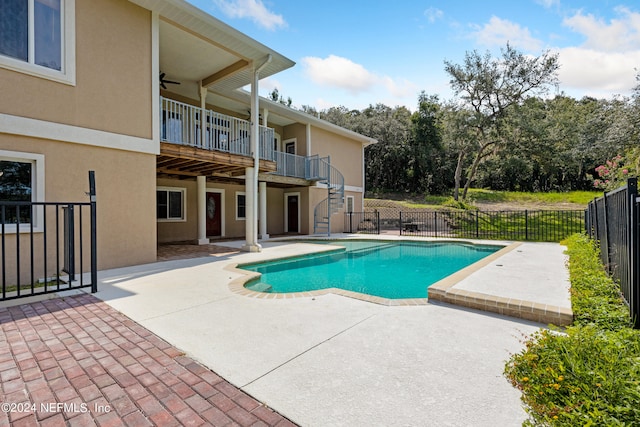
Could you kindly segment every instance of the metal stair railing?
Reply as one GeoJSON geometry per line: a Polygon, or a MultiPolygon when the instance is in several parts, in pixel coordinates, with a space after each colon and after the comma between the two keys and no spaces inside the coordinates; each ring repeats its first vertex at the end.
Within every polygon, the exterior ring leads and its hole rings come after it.
{"type": "Polygon", "coordinates": [[[314,234],[325,231],[329,237],[331,234],[331,216],[341,210],[344,205],[344,177],[337,168],[333,167],[330,163],[330,157],[322,158],[317,157],[310,159],[309,172],[317,172],[317,176],[319,182],[326,183],[328,190],[328,197],[317,204],[314,210],[314,234]]]}

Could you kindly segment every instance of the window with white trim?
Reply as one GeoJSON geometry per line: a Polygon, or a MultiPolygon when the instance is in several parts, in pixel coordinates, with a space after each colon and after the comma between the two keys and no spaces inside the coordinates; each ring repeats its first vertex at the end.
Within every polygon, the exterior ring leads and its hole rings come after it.
{"type": "MultiPolygon", "coordinates": [[[[38,154],[6,151],[0,150],[0,201],[7,202],[44,202],[44,155],[38,154]]],[[[32,207],[28,205],[12,206],[0,207],[0,223],[4,222],[6,232],[15,232],[17,223],[22,227],[30,227],[33,221],[34,231],[42,231],[42,206],[32,207]]]]}
{"type": "Polygon", "coordinates": [[[164,187],[157,187],[157,220],[161,222],[164,221],[186,221],[186,188],[164,187]]]}
{"type": "Polygon", "coordinates": [[[75,85],[75,0],[2,0],[0,10],[0,66],[33,75],[75,85]]]}
{"type": "Polygon", "coordinates": [[[354,212],[354,196],[347,196],[346,199],[346,212],[350,213],[354,212]]]}
{"type": "Polygon", "coordinates": [[[246,196],[244,192],[236,192],[236,220],[245,220],[246,218],[246,196]]]}

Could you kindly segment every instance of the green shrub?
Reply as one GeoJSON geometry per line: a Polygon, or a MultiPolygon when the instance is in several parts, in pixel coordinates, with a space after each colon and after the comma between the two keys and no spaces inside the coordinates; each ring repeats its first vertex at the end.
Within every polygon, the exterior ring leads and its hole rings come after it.
{"type": "Polygon", "coordinates": [[[526,343],[526,350],[512,358],[505,371],[507,377],[513,385],[522,391],[522,399],[530,418],[524,425],[580,426],[597,426],[636,425],[640,418],[640,361],[640,332],[629,328],[616,331],[599,330],[595,325],[568,327],[565,335],[545,329],[533,335],[526,343]]]}
{"type": "Polygon", "coordinates": [[[467,210],[477,210],[477,207],[473,206],[471,203],[465,202],[465,201],[461,199],[457,201],[452,197],[448,197],[445,201],[443,201],[441,205],[444,207],[456,209],[467,210]]]}
{"type": "Polygon", "coordinates": [[[619,285],[614,282],[606,273],[600,261],[598,246],[584,234],[576,234],[567,239],[564,243],[568,248],[567,253],[569,257],[569,272],[571,284],[571,299],[575,325],[581,325],[596,324],[600,329],[615,330],[631,326],[629,311],[621,296],[619,285]]]}
{"type": "Polygon", "coordinates": [[[505,374],[509,381],[522,392],[522,400],[530,418],[523,424],[529,426],[625,426],[638,425],[640,416],[640,331],[631,329],[628,309],[621,298],[618,287],[605,273],[599,259],[597,247],[584,235],[574,235],[564,242],[568,248],[574,324],[565,331],[541,330],[525,340],[525,350],[512,356],[505,366],[505,374]]]}

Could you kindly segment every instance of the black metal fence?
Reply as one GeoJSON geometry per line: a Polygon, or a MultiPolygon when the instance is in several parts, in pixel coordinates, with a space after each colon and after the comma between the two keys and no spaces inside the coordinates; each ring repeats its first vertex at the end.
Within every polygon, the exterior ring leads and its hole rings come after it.
{"type": "Polygon", "coordinates": [[[0,274],[1,288],[0,301],[27,297],[75,289],[91,287],[91,292],[97,292],[96,216],[95,179],[93,171],[89,171],[90,201],[69,203],[49,202],[22,202],[0,201],[0,274]],[[84,272],[90,272],[89,280],[85,277],[84,272]]]}
{"type": "Polygon", "coordinates": [[[569,210],[526,210],[522,211],[420,211],[400,212],[394,216],[381,216],[379,212],[347,213],[345,217],[345,232],[376,234],[383,232],[397,232],[401,235],[428,237],[449,237],[483,239],[530,241],[559,241],[574,233],[584,231],[585,211],[569,210]]]}
{"type": "Polygon", "coordinates": [[[345,214],[344,231],[350,233],[373,234],[380,234],[381,231],[380,212],[347,212],[345,214]]]}
{"type": "Polygon", "coordinates": [[[626,185],[614,191],[607,193],[589,203],[586,212],[586,230],[589,236],[599,242],[601,259],[611,277],[620,284],[621,291],[625,300],[629,306],[635,329],[640,327],[640,239],[639,208],[637,178],[630,178],[626,185]]]}

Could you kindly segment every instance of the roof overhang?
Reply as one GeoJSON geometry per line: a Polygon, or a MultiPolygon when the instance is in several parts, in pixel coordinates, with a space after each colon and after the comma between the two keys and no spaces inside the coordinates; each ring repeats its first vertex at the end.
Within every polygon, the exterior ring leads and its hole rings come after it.
{"type": "MultiPolygon", "coordinates": [[[[377,140],[339,126],[301,111],[286,106],[278,102],[273,101],[263,97],[259,97],[259,108],[269,110],[268,121],[276,125],[283,126],[287,126],[293,124],[309,124],[313,126],[360,142],[365,146],[372,144],[377,143],[377,140]]],[[[210,93],[208,97],[213,99],[215,105],[221,105],[230,110],[239,112],[249,104],[251,97],[250,93],[241,89],[219,93],[210,93]]]]}
{"type": "Polygon", "coordinates": [[[158,14],[160,22],[159,27],[159,50],[160,71],[166,74],[167,79],[181,82],[180,86],[171,88],[172,91],[191,97],[198,94],[200,83],[214,91],[226,91],[240,88],[252,83],[252,65],[261,63],[270,54],[272,59],[260,72],[260,78],[265,78],[292,67],[296,64],[291,60],[183,0],[128,0],[133,3],[158,14]]]}

